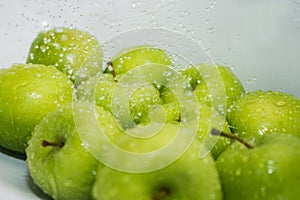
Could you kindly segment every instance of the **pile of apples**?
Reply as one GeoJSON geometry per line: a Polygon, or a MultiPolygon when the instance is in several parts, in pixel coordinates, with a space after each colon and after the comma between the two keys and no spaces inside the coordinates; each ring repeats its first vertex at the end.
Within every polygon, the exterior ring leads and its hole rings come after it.
{"type": "Polygon", "coordinates": [[[151,46],[136,46],[128,49],[124,49],[103,67],[103,52],[101,46],[95,37],[86,32],[72,28],[59,27],[39,33],[33,41],[25,64],[15,64],[11,67],[0,70],[0,146],[11,151],[26,155],[26,162],[33,181],[42,191],[54,199],[138,200],[192,200],[203,199],[208,200],[229,199],[283,199],[290,200],[299,199],[300,172],[298,168],[300,164],[300,100],[290,94],[277,91],[245,91],[240,81],[228,67],[207,63],[185,66],[175,66],[165,50],[151,46]]]}

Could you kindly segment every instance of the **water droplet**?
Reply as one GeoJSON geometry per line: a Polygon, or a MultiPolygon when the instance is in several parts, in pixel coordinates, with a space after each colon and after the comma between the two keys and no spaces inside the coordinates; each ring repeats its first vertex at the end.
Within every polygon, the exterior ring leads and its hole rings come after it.
{"type": "Polygon", "coordinates": [[[68,39],[67,35],[63,34],[61,37],[61,41],[67,41],[68,39]]]}
{"type": "Polygon", "coordinates": [[[75,55],[73,54],[68,54],[66,57],[69,62],[72,63],[74,62],[75,55]]]}
{"type": "Polygon", "coordinates": [[[257,78],[255,77],[253,77],[252,80],[247,80],[248,85],[249,84],[252,84],[256,82],[257,80],[257,78]]]}
{"type": "Polygon", "coordinates": [[[262,108],[257,108],[256,107],[255,112],[259,113],[262,112],[262,108]]]}
{"type": "Polygon", "coordinates": [[[30,95],[31,98],[34,99],[38,99],[42,97],[42,95],[34,92],[33,91],[30,95]]]}
{"type": "Polygon", "coordinates": [[[265,186],[261,186],[260,190],[261,196],[266,196],[266,187],[265,186]]]}
{"type": "Polygon", "coordinates": [[[73,73],[73,69],[72,68],[68,70],[68,74],[72,74],[73,73]]]}
{"type": "Polygon", "coordinates": [[[283,106],[287,103],[284,101],[279,101],[275,102],[275,105],[281,107],[279,106],[283,106]]]}
{"type": "Polygon", "coordinates": [[[29,56],[32,61],[34,58],[34,54],[32,53],[30,53],[29,56]]]}
{"type": "Polygon", "coordinates": [[[49,25],[47,21],[43,21],[42,23],[42,27],[45,28],[49,27],[49,25]]]}
{"type": "Polygon", "coordinates": [[[240,168],[236,170],[235,173],[236,176],[240,176],[241,175],[241,171],[242,171],[240,168]]]}
{"type": "Polygon", "coordinates": [[[88,149],[89,148],[89,144],[85,142],[82,142],[81,145],[84,149],[88,149]]]}
{"type": "Polygon", "coordinates": [[[268,168],[268,174],[272,174],[274,170],[272,168],[268,168]]]}
{"type": "Polygon", "coordinates": [[[269,174],[273,174],[273,173],[275,169],[275,161],[271,160],[270,159],[267,163],[267,173],[269,174]]]}
{"type": "Polygon", "coordinates": [[[41,73],[35,73],[35,76],[39,78],[43,76],[42,75],[41,73]]]}
{"type": "Polygon", "coordinates": [[[269,131],[268,127],[262,126],[262,128],[258,130],[258,134],[260,135],[264,135],[265,133],[269,131]]]}
{"type": "Polygon", "coordinates": [[[40,48],[43,53],[47,51],[46,50],[45,46],[40,46],[40,48]]]}

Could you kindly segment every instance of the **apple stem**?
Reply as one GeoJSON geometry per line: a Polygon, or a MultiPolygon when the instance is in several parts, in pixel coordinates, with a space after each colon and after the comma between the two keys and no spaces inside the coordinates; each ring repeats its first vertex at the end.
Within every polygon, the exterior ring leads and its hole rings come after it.
{"type": "Polygon", "coordinates": [[[237,141],[241,143],[247,147],[249,149],[253,148],[253,146],[248,143],[241,138],[233,134],[229,134],[222,131],[218,130],[214,128],[212,128],[211,133],[212,135],[221,136],[236,140],[237,141]]]}
{"type": "Polygon", "coordinates": [[[165,198],[170,192],[171,191],[167,188],[162,188],[153,196],[152,200],[161,200],[165,198]]]}
{"type": "Polygon", "coordinates": [[[65,145],[64,144],[62,141],[61,143],[49,142],[45,140],[42,141],[42,146],[44,147],[53,146],[61,148],[65,145]]]}
{"type": "Polygon", "coordinates": [[[111,73],[113,77],[115,82],[119,82],[118,81],[116,77],[116,73],[113,67],[113,65],[111,61],[109,61],[108,63],[107,61],[108,69],[111,73]]]}

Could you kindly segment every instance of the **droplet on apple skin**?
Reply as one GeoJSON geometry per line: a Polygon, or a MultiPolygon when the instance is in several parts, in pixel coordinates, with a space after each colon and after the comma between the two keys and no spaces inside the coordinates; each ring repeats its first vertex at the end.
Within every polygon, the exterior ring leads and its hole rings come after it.
{"type": "Polygon", "coordinates": [[[266,134],[272,134],[273,132],[285,134],[293,134],[300,138],[300,100],[290,94],[282,92],[274,91],[264,91],[258,90],[256,91],[248,92],[240,98],[235,101],[228,116],[228,121],[232,128],[233,132],[239,135],[244,138],[255,141],[255,139],[260,137],[266,134]]]}
{"type": "Polygon", "coordinates": [[[297,199],[299,195],[299,191],[298,187],[299,183],[299,171],[297,167],[300,162],[300,139],[290,134],[278,134],[274,133],[273,135],[266,135],[259,139],[253,149],[248,149],[241,144],[235,143],[231,146],[218,158],[216,163],[220,176],[223,188],[225,198],[234,200],[237,199],[253,200],[258,199],[297,199]]]}
{"type": "Polygon", "coordinates": [[[0,114],[0,125],[2,132],[0,136],[0,141],[1,145],[11,150],[16,151],[24,154],[27,142],[35,125],[49,112],[58,107],[72,101],[73,84],[62,72],[58,71],[55,67],[36,64],[16,64],[11,67],[0,71],[0,78],[2,82],[0,86],[0,110],[3,110],[0,114]]]}
{"type": "Polygon", "coordinates": [[[88,33],[77,29],[62,27],[57,27],[47,31],[43,31],[39,33],[33,41],[30,48],[27,59],[26,63],[40,64],[51,65],[57,67],[61,71],[66,74],[73,81],[78,78],[83,79],[87,78],[87,76],[91,76],[96,73],[101,71],[102,65],[102,48],[96,38],[88,33]]]}
{"type": "Polygon", "coordinates": [[[199,104],[204,104],[210,106],[212,106],[219,111],[222,115],[226,116],[231,110],[231,106],[235,99],[239,98],[245,91],[243,85],[231,69],[228,67],[220,65],[200,64],[196,66],[190,66],[180,71],[182,75],[186,77],[189,81],[194,91],[197,96],[199,104]]]}
{"type": "Polygon", "coordinates": [[[214,162],[210,155],[200,160],[198,156],[199,150],[198,141],[195,141],[195,146],[189,149],[185,154],[172,164],[162,169],[146,173],[129,173],[123,172],[106,167],[99,169],[97,175],[95,183],[93,187],[93,197],[100,200],[117,199],[120,194],[122,194],[122,200],[141,199],[157,200],[170,199],[203,199],[218,200],[222,199],[221,187],[218,182],[219,182],[218,174],[216,177],[214,162]]]}
{"type": "MultiPolygon", "coordinates": [[[[145,65],[150,64],[161,64],[169,66],[173,65],[170,59],[166,53],[161,49],[149,46],[136,46],[126,49],[125,49],[120,52],[113,58],[111,62],[114,68],[115,73],[118,74],[123,74],[128,72],[132,69],[136,67],[145,65]]],[[[110,73],[108,69],[104,72],[106,73],[110,73]]]]}
{"type": "MultiPolygon", "coordinates": [[[[95,157],[91,155],[87,147],[82,141],[77,130],[78,126],[83,126],[88,132],[89,128],[89,122],[82,120],[81,123],[76,123],[74,119],[74,115],[86,116],[88,112],[94,112],[98,113],[99,123],[106,121],[112,120],[113,117],[108,112],[101,108],[96,107],[89,104],[84,104],[70,103],[68,105],[55,109],[44,117],[35,128],[32,136],[29,142],[29,146],[26,150],[27,160],[26,160],[30,174],[35,184],[54,199],[76,199],[80,200],[87,199],[91,199],[91,190],[96,174],[96,169],[102,165],[95,157]]],[[[110,131],[114,134],[114,129],[110,131]]]]}

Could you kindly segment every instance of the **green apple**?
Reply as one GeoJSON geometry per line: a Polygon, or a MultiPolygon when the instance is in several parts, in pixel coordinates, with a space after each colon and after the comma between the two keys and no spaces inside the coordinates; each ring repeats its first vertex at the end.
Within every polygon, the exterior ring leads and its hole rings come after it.
{"type": "Polygon", "coordinates": [[[201,75],[199,70],[195,67],[191,65],[187,66],[189,67],[183,68],[181,69],[180,72],[188,81],[192,87],[194,91],[194,89],[198,86],[197,85],[201,83],[201,75]]]}
{"type": "Polygon", "coordinates": [[[150,119],[150,111],[152,106],[157,105],[162,103],[159,92],[154,85],[150,83],[146,85],[142,85],[138,86],[134,85],[126,85],[126,81],[123,81],[121,74],[114,78],[111,74],[99,74],[99,76],[81,83],[77,89],[79,92],[79,99],[83,100],[87,100],[89,99],[95,102],[95,104],[104,108],[109,111],[115,116],[117,117],[124,128],[128,128],[134,125],[131,122],[135,124],[139,124],[141,123],[145,124],[149,123],[150,119]],[[125,113],[128,109],[130,115],[129,116],[125,113]]]}
{"type": "MultiPolygon", "coordinates": [[[[95,178],[97,166],[101,167],[101,165],[95,157],[89,152],[88,147],[89,144],[82,140],[78,130],[84,130],[88,134],[95,134],[91,128],[91,121],[89,115],[97,116],[96,119],[104,132],[109,138],[113,138],[115,134],[117,135],[119,130],[117,125],[114,120],[113,116],[102,108],[93,105],[82,103],[74,103],[55,110],[50,113],[37,125],[29,142],[29,146],[26,150],[27,158],[27,162],[30,174],[35,184],[41,188],[45,193],[56,199],[91,199],[91,191],[95,178]],[[77,116],[81,116],[79,121],[77,116]]],[[[93,135],[93,139],[97,140],[97,135],[93,135]]]]}
{"type": "MultiPolygon", "coordinates": [[[[227,138],[211,136],[210,131],[212,128],[216,128],[222,130],[226,132],[230,132],[229,126],[224,116],[220,114],[217,110],[212,107],[205,104],[194,105],[190,103],[187,104],[195,109],[199,109],[199,113],[198,120],[199,120],[197,134],[197,138],[202,142],[205,147],[201,152],[201,156],[205,156],[210,150],[214,160],[219,156],[221,152],[223,152],[230,143],[231,142],[227,138]]],[[[176,123],[181,121],[181,107],[178,101],[176,96],[171,90],[167,88],[163,88],[161,93],[161,97],[163,101],[163,106],[165,110],[166,114],[166,121],[176,123]]]]}
{"type": "Polygon", "coordinates": [[[39,33],[32,43],[30,49],[26,62],[29,63],[52,65],[56,67],[63,72],[68,75],[68,77],[74,81],[77,78],[85,78],[93,75],[98,72],[102,71],[102,48],[101,46],[95,37],[84,31],[72,28],[61,27],[57,27],[47,31],[43,31],[39,33]]]}
{"type": "Polygon", "coordinates": [[[198,84],[194,91],[197,96],[200,103],[204,103],[208,105],[211,105],[221,113],[221,114],[226,115],[228,108],[232,105],[233,101],[239,97],[245,92],[243,86],[239,80],[233,72],[227,67],[219,65],[218,64],[216,68],[212,65],[199,65],[198,71],[199,70],[202,78],[200,84],[198,84]]]}
{"type": "Polygon", "coordinates": [[[235,99],[241,96],[244,92],[243,86],[231,69],[225,66],[219,65],[205,64],[201,64],[196,66],[190,66],[180,71],[182,75],[186,77],[189,81],[192,86],[200,104],[205,104],[213,107],[218,110],[221,114],[226,115],[228,109],[235,99]]]}
{"type": "Polygon", "coordinates": [[[236,100],[229,112],[228,119],[234,133],[240,136],[240,137],[249,139],[250,141],[260,137],[266,134],[271,134],[274,132],[286,134],[284,133],[288,133],[293,134],[300,137],[300,100],[290,94],[282,92],[272,91],[264,91],[258,90],[256,91],[248,92],[240,98],[236,100]]]}
{"type": "Polygon", "coordinates": [[[287,134],[274,134],[270,135],[266,135],[259,139],[254,147],[249,149],[239,143],[235,143],[222,153],[217,160],[216,163],[221,179],[224,196],[225,199],[236,200],[251,200],[288,199],[290,200],[299,199],[300,172],[298,167],[300,163],[300,139],[294,136],[287,134]]]}
{"type": "Polygon", "coordinates": [[[171,103],[163,103],[162,106],[164,110],[165,114],[165,121],[171,123],[176,123],[181,121],[181,108],[178,103],[174,102],[169,102],[171,103]]]}
{"type": "MultiPolygon", "coordinates": [[[[77,85],[76,86],[76,91],[78,99],[79,100],[97,104],[97,105],[102,107],[106,110],[111,112],[112,108],[112,101],[115,88],[117,85],[112,75],[113,74],[99,74],[98,76],[92,77],[91,77],[87,80],[81,82],[77,85]]],[[[119,79],[119,76],[116,78],[119,79]]]]}
{"type": "MultiPolygon", "coordinates": [[[[138,47],[134,47],[126,49],[118,53],[118,55],[113,58],[111,62],[111,63],[116,74],[123,74],[138,66],[141,66],[149,64],[157,64],[161,65],[172,66],[173,65],[170,59],[166,53],[161,49],[155,47],[147,46],[136,46],[138,47]]],[[[109,68],[107,68],[105,72],[109,73],[109,68]]]]}
{"type": "Polygon", "coordinates": [[[200,156],[204,156],[210,152],[213,158],[217,159],[220,154],[231,144],[231,140],[227,139],[229,138],[212,136],[210,133],[211,129],[214,128],[221,130],[225,132],[230,133],[230,129],[225,117],[212,107],[210,107],[206,105],[200,105],[199,108],[199,114],[200,114],[198,127],[197,132],[197,139],[201,141],[203,144],[203,148],[200,153],[200,156]]]}
{"type": "MultiPolygon", "coordinates": [[[[222,199],[222,193],[218,175],[212,157],[208,154],[205,158],[199,159],[200,141],[194,140],[190,147],[184,152],[182,156],[176,159],[175,161],[156,170],[150,170],[147,172],[133,172],[119,171],[118,169],[107,167],[101,168],[97,171],[97,175],[93,190],[93,196],[95,199],[108,200],[120,199],[125,200],[129,199],[150,200],[175,199],[222,199]]],[[[173,151],[164,152],[161,157],[157,162],[162,163],[174,156],[181,142],[176,145],[172,144],[168,144],[176,134],[176,129],[181,126],[177,124],[166,123],[164,128],[156,135],[148,140],[138,139],[123,140],[121,147],[128,151],[144,156],[145,160],[152,159],[152,155],[147,155],[148,151],[155,152],[153,156],[162,153],[165,144],[172,145],[173,151]]],[[[123,165],[131,165],[132,161],[124,158],[119,162],[123,165]]],[[[185,140],[188,134],[182,134],[185,136],[181,139],[185,140]]],[[[142,161],[140,165],[146,165],[142,161]]],[[[114,157],[114,153],[110,156],[114,157]]],[[[152,161],[149,165],[153,165],[152,161]]]]}
{"type": "MultiPolygon", "coordinates": [[[[110,74],[103,74],[100,78],[99,76],[97,87],[96,86],[95,99],[96,105],[103,107],[105,110],[112,111],[112,105],[113,93],[117,84],[114,80],[113,76],[110,74]]],[[[118,78],[119,80],[119,77],[118,78]]]]}
{"type": "Polygon", "coordinates": [[[35,64],[14,64],[11,68],[0,69],[0,145],[15,152],[25,153],[25,149],[28,141],[35,126],[46,114],[54,109],[72,101],[73,84],[67,77],[67,76],[52,66],[48,66],[35,64]]]}
{"type": "Polygon", "coordinates": [[[165,111],[166,122],[180,122],[181,118],[181,107],[179,102],[176,96],[172,91],[171,89],[164,86],[163,85],[160,89],[160,96],[162,101],[162,105],[165,111]]]}
{"type": "Polygon", "coordinates": [[[107,63],[108,67],[105,72],[94,79],[80,82],[78,87],[81,92],[79,92],[79,98],[83,100],[87,98],[98,105],[103,107],[107,110],[111,111],[125,129],[130,128],[139,124],[144,124],[146,125],[150,123],[150,113],[153,106],[162,104],[162,101],[160,97],[159,88],[167,82],[167,78],[165,74],[170,72],[169,66],[173,64],[163,50],[153,47],[145,46],[141,46],[124,50],[117,55],[112,61],[107,63]],[[95,96],[95,101],[90,97],[95,96]]]}

